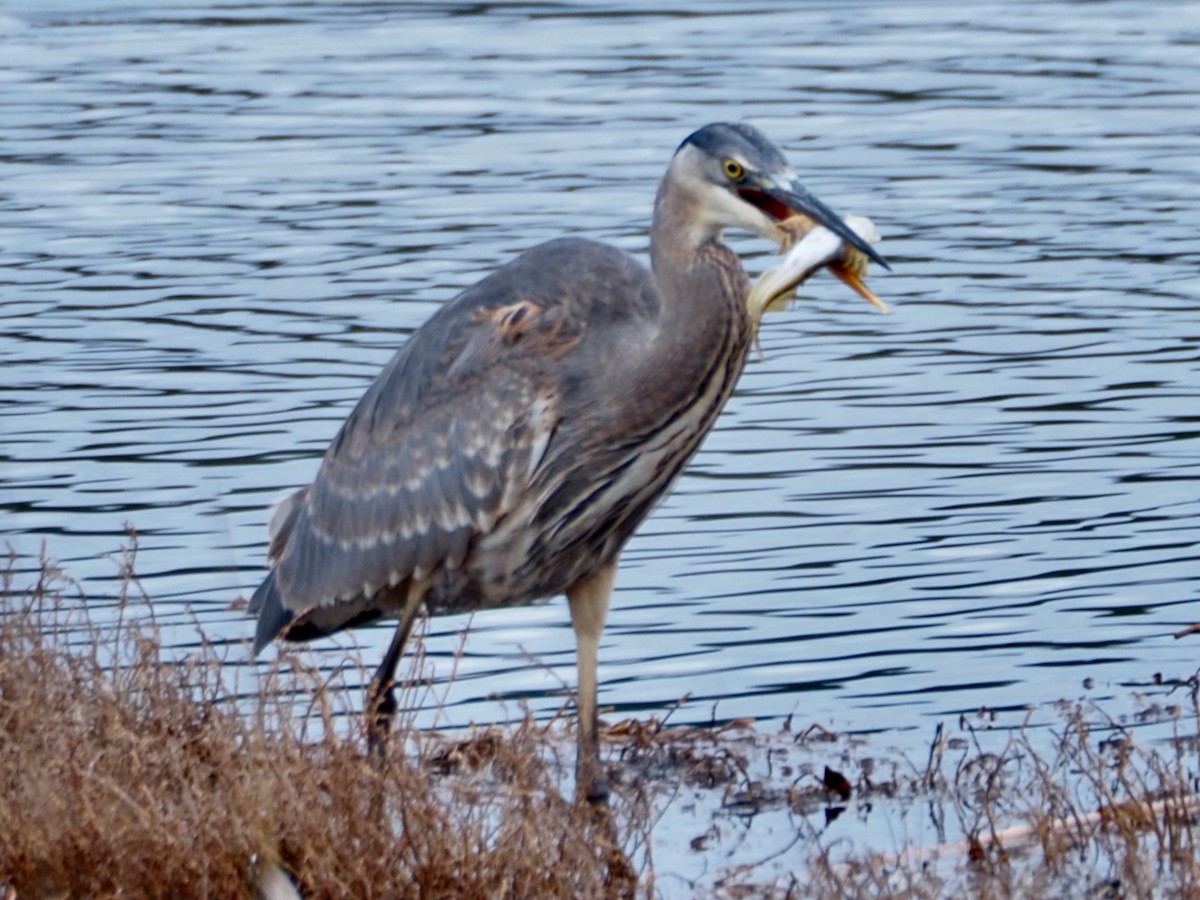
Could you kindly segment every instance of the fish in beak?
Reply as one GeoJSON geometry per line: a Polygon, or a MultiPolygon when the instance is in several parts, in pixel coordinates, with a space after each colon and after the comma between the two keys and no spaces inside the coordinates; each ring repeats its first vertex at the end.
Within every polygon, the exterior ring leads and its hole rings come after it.
{"type": "Polygon", "coordinates": [[[814,195],[795,178],[786,176],[762,176],[738,190],[738,196],[781,224],[798,219],[809,222],[809,228],[819,224],[868,257],[890,271],[890,265],[872,246],[870,242],[857,233],[836,213],[814,195]]]}
{"type": "Polygon", "coordinates": [[[784,307],[798,285],[820,268],[828,267],[832,273],[883,313],[889,313],[889,308],[866,284],[868,261],[882,259],[871,245],[880,239],[873,223],[865,217],[850,216],[839,222],[841,226],[837,231],[816,223],[806,214],[784,219],[777,227],[782,252],[786,254],[782,264],[765,271],[754,284],[749,299],[749,309],[756,322],[765,311],[784,307]],[[846,238],[841,232],[848,232],[854,239],[846,238]]]}

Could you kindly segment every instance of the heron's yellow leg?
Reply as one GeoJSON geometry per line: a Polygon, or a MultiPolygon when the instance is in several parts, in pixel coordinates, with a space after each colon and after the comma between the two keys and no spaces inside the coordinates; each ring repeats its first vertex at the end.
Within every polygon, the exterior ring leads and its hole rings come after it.
{"type": "Polygon", "coordinates": [[[597,711],[597,672],[599,643],[606,622],[618,561],[614,559],[594,574],[573,585],[567,592],[572,622],[576,637],[578,681],[577,696],[578,729],[577,792],[593,802],[602,802],[608,798],[608,786],[599,764],[598,718],[597,711]]]}

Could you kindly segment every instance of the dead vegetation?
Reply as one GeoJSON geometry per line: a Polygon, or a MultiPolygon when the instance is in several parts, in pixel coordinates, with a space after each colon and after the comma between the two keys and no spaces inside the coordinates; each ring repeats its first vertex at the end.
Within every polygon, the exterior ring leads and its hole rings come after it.
{"type": "Polygon", "coordinates": [[[1059,724],[1047,735],[1015,730],[992,752],[970,736],[952,750],[938,732],[926,770],[916,777],[925,788],[920,795],[941,834],[956,833],[961,837],[926,846],[911,846],[889,853],[837,855],[831,848],[813,856],[806,887],[792,896],[912,897],[968,896],[986,898],[1033,897],[1200,897],[1200,857],[1197,845],[1200,805],[1196,733],[1198,685],[1191,679],[1189,716],[1175,715],[1188,732],[1177,729],[1165,752],[1136,745],[1122,725],[1107,720],[1096,707],[1062,703],[1059,724]]]}
{"type": "Polygon", "coordinates": [[[622,851],[638,824],[618,807],[602,814],[565,798],[553,759],[540,752],[546,727],[528,721],[478,740],[489,750],[464,768],[483,777],[447,777],[443,741],[394,742],[382,759],[366,756],[363,742],[338,725],[342,695],[305,670],[282,671],[257,697],[237,705],[222,696],[219,655],[210,647],[182,663],[163,663],[153,625],[133,623],[130,598],[112,625],[97,626],[71,597],[71,584],[46,560],[33,586],[17,588],[11,566],[5,580],[0,642],[0,897],[6,886],[19,897],[187,896],[252,897],[263,869],[274,862],[288,872],[303,897],[612,896],[630,895],[636,875],[622,851]],[[292,717],[286,698],[299,689],[315,699],[316,728],[292,717]]]}
{"type": "Polygon", "coordinates": [[[1195,675],[1176,684],[1152,713],[1175,726],[1172,738],[1144,748],[1099,709],[1064,703],[1052,728],[982,733],[963,720],[951,735],[939,728],[926,757],[916,762],[817,727],[764,734],[742,720],[706,728],[672,727],[668,720],[628,721],[607,728],[605,744],[614,796],[608,809],[573,802],[569,717],[550,723],[532,721],[450,735],[402,729],[381,759],[367,755],[352,706],[357,692],[295,657],[249,691],[229,689],[226,653],[206,643],[182,659],[165,659],[150,606],[136,583],[132,548],[125,555],[115,604],[92,609],[48,558],[22,570],[11,556],[0,590],[0,897],[263,896],[270,878],[284,872],[302,897],[632,897],[651,896],[908,897],[979,896],[1199,897],[1197,687],[1195,675]],[[667,878],[655,866],[657,847],[698,858],[715,853],[735,829],[769,819],[785,839],[710,869],[705,879],[667,878]],[[838,820],[906,817],[932,824],[933,839],[866,846],[843,839],[838,820]],[[673,806],[701,804],[706,819],[683,838],[660,827],[673,806]]]}

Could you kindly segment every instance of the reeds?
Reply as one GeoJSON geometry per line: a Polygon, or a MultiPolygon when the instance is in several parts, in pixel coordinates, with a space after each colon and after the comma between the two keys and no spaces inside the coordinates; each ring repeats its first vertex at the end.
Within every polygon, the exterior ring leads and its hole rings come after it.
{"type": "MultiPolygon", "coordinates": [[[[672,727],[655,719],[619,723],[605,731],[613,801],[599,808],[572,799],[570,717],[445,734],[419,732],[403,721],[382,757],[366,753],[351,690],[294,654],[247,692],[228,685],[231,662],[207,642],[180,659],[163,653],[151,606],[135,577],[133,543],[124,553],[115,604],[97,609],[46,556],[20,576],[15,554],[0,578],[0,897],[273,897],[271,883],[307,898],[746,896],[811,897],[1077,896],[1200,897],[1197,828],[1199,681],[1185,677],[1153,715],[1175,724],[1173,736],[1144,748],[1097,707],[1063,704],[1051,726],[979,733],[964,719],[952,735],[938,728],[927,755],[915,763],[817,727],[764,734],[745,721],[706,728],[672,727]],[[900,819],[915,812],[936,824],[935,839],[863,848],[840,840],[839,815],[900,819]],[[770,816],[779,848],[730,858],[721,843],[729,822],[770,816]],[[708,878],[664,879],[654,866],[669,839],[674,855],[711,856],[708,878]],[[690,839],[658,833],[673,804],[698,803],[709,818],[690,839]]],[[[416,677],[402,710],[431,699],[416,677]]]]}
{"type": "Polygon", "coordinates": [[[966,725],[965,736],[947,740],[939,727],[924,771],[913,768],[906,788],[910,800],[924,804],[939,833],[962,835],[933,845],[904,847],[897,852],[840,854],[831,846],[813,855],[803,890],[791,890],[790,896],[892,897],[923,898],[968,896],[981,898],[1070,897],[1123,898],[1200,897],[1200,771],[1196,727],[1200,720],[1199,683],[1194,676],[1179,686],[1188,703],[1146,712],[1175,720],[1174,734],[1159,748],[1138,746],[1122,723],[1113,722],[1095,704],[1059,703],[1058,719],[1050,729],[1023,728],[984,740],[966,725]]]}
{"type": "Polygon", "coordinates": [[[264,683],[263,694],[236,702],[222,696],[219,655],[210,647],[181,662],[164,662],[151,618],[134,621],[132,606],[117,610],[114,624],[97,626],[63,574],[45,558],[32,586],[17,587],[11,562],[4,579],[0,647],[0,897],[7,888],[20,897],[250,897],[263,884],[264,873],[281,866],[304,897],[604,897],[631,894],[636,875],[620,848],[634,826],[618,807],[600,812],[563,797],[558,760],[544,750],[546,728],[532,721],[474,736],[487,753],[461,754],[451,766],[445,740],[395,740],[382,758],[367,755],[363,742],[338,724],[340,693],[302,667],[282,670],[264,683]],[[289,696],[315,696],[315,730],[292,718],[289,696]]]}

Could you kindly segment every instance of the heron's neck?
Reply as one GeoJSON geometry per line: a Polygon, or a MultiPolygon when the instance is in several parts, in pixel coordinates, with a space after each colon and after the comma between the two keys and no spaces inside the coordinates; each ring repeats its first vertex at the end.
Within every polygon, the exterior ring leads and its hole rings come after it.
{"type": "Polygon", "coordinates": [[[651,264],[664,306],[690,306],[697,314],[710,304],[745,308],[749,290],[748,278],[737,256],[721,239],[721,232],[703,213],[694,197],[666,179],[660,189],[656,202],[650,236],[651,264]]]}
{"type": "Polygon", "coordinates": [[[651,234],[651,263],[662,306],[645,357],[650,362],[649,377],[682,408],[698,402],[714,416],[727,399],[743,365],[754,334],[747,310],[750,282],[735,252],[721,241],[719,232],[698,226],[706,218],[687,193],[674,187],[682,196],[672,196],[670,178],[659,194],[651,234]],[[697,385],[705,386],[697,395],[697,385]]]}

